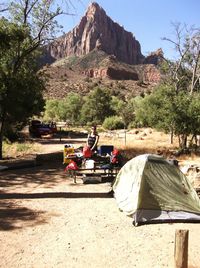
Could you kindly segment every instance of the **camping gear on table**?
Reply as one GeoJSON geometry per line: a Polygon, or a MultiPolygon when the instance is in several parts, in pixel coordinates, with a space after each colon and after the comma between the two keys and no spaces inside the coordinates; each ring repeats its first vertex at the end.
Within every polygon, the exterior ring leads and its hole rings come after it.
{"type": "Polygon", "coordinates": [[[136,157],[126,163],[119,172],[113,184],[114,197],[115,197],[119,209],[129,215],[132,215],[136,226],[141,223],[175,221],[200,221],[200,201],[196,192],[184,174],[180,171],[178,167],[160,156],[155,155],[145,154],[136,157]]]}
{"type": "Polygon", "coordinates": [[[101,166],[104,169],[110,169],[121,168],[123,164],[122,161],[123,163],[122,158],[122,156],[119,150],[117,149],[115,149],[111,152],[110,159],[109,163],[105,164],[101,166]]]}
{"type": "Polygon", "coordinates": [[[84,146],[83,149],[83,157],[86,158],[91,158],[93,153],[90,147],[88,146],[84,146]]]}
{"type": "Polygon", "coordinates": [[[115,149],[114,149],[111,154],[111,158],[110,161],[114,168],[116,166],[121,167],[122,165],[122,156],[119,150],[115,149]]]}
{"type": "Polygon", "coordinates": [[[65,164],[69,164],[71,160],[74,156],[75,159],[76,157],[74,153],[75,149],[74,148],[71,144],[66,144],[65,146],[64,144],[63,159],[63,163],[65,164]]]}
{"type": "Polygon", "coordinates": [[[65,171],[72,170],[78,170],[78,166],[76,162],[72,160],[70,160],[70,163],[66,166],[65,171]]]}
{"type": "Polygon", "coordinates": [[[93,153],[88,146],[83,146],[81,153],[74,149],[72,145],[66,144],[64,147],[64,164],[68,164],[65,170],[74,180],[76,184],[76,177],[80,175],[84,183],[89,183],[112,182],[120,168],[118,165],[118,160],[117,160],[120,155],[119,151],[115,149],[113,145],[104,145],[102,148],[100,145],[100,150],[101,154],[93,153]],[[76,162],[76,168],[73,167],[76,162]],[[113,163],[111,163],[111,159],[113,159],[113,163]]]}
{"type": "Polygon", "coordinates": [[[88,159],[90,160],[86,160],[85,163],[85,168],[88,169],[94,169],[95,167],[95,161],[92,159],[88,159]]]}
{"type": "Polygon", "coordinates": [[[106,154],[111,155],[112,151],[114,150],[114,146],[112,145],[101,145],[98,150],[99,155],[104,156],[108,155],[106,154]]]}

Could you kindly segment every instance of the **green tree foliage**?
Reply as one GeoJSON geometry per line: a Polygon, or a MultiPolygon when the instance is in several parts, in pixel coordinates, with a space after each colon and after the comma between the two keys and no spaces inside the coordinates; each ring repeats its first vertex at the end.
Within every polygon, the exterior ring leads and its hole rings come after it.
{"type": "Polygon", "coordinates": [[[187,92],[181,91],[177,93],[174,89],[169,87],[165,85],[161,85],[150,95],[141,100],[136,110],[136,121],[144,126],[150,126],[158,129],[163,130],[168,133],[172,132],[180,137],[180,147],[185,148],[187,144],[187,138],[191,133],[191,135],[196,134],[199,129],[200,131],[200,103],[199,101],[200,97],[200,93],[195,93],[195,96],[193,96],[187,92]]]}
{"type": "Polygon", "coordinates": [[[157,127],[155,128],[169,132],[170,130],[170,125],[172,124],[172,120],[170,117],[172,114],[171,107],[172,103],[175,93],[173,89],[172,90],[166,86],[164,85],[154,90],[154,92],[150,95],[148,95],[144,98],[142,98],[138,101],[136,111],[136,121],[137,121],[139,125],[146,126],[157,127]]]}
{"type": "Polygon", "coordinates": [[[45,108],[44,117],[43,116],[44,121],[56,121],[60,119],[59,116],[59,107],[60,101],[55,99],[49,99],[51,100],[46,100],[45,108]]]}
{"type": "Polygon", "coordinates": [[[21,53],[21,57],[25,57],[28,54],[33,51],[40,46],[46,43],[54,38],[59,30],[62,28],[56,20],[57,17],[64,14],[68,14],[69,4],[67,7],[68,1],[63,0],[62,6],[65,10],[58,5],[55,0],[11,0],[9,7],[9,16],[11,21],[18,25],[21,25],[29,30],[32,39],[30,44],[28,45],[26,50],[21,53]]]}
{"type": "Polygon", "coordinates": [[[116,115],[120,116],[120,115],[125,103],[123,100],[116,96],[112,96],[111,104],[114,112],[115,112],[116,115]]]}
{"type": "Polygon", "coordinates": [[[125,127],[127,127],[130,123],[134,121],[135,117],[135,98],[131,98],[130,100],[126,101],[124,101],[115,96],[113,96],[112,99],[112,107],[115,112],[117,116],[121,117],[122,120],[125,127]]]}
{"type": "Polygon", "coordinates": [[[19,63],[17,68],[16,65],[19,59],[18,54],[27,47],[31,38],[29,32],[25,28],[9,22],[3,18],[0,21],[0,93],[0,158],[2,158],[2,143],[3,135],[6,134],[6,129],[15,128],[20,125],[21,125],[31,116],[42,110],[44,104],[42,94],[43,89],[44,91],[44,82],[37,71],[35,60],[35,55],[30,54],[19,63]]]}
{"type": "Polygon", "coordinates": [[[59,115],[60,119],[71,123],[73,125],[75,125],[79,123],[80,121],[80,113],[83,101],[81,96],[79,94],[75,93],[69,93],[65,99],[59,103],[59,115]]]}
{"type": "Polygon", "coordinates": [[[163,39],[173,44],[177,54],[176,60],[173,61],[165,59],[162,65],[162,71],[164,75],[163,81],[159,88],[151,95],[146,97],[138,103],[139,105],[136,110],[136,120],[143,125],[149,125],[171,133],[171,142],[174,134],[179,135],[179,143],[181,148],[185,148],[187,145],[187,140],[189,135],[196,135],[199,131],[199,103],[197,100],[200,96],[199,89],[200,91],[200,29],[196,27],[189,28],[178,23],[177,24],[173,24],[175,32],[175,40],[165,38],[163,39]]]}
{"type": "Polygon", "coordinates": [[[103,126],[104,128],[109,130],[120,129],[124,128],[124,124],[121,117],[117,116],[112,116],[105,118],[105,119],[103,123],[103,126]]]}
{"type": "Polygon", "coordinates": [[[98,123],[102,123],[106,117],[110,116],[114,114],[114,112],[112,108],[111,101],[112,99],[110,93],[106,89],[102,89],[98,87],[92,91],[85,97],[83,106],[81,110],[81,121],[84,123],[93,122],[98,123]]]}
{"type": "MultiPolygon", "coordinates": [[[[63,14],[70,14],[66,11],[63,11],[54,1],[44,0],[15,0],[11,1],[7,1],[8,5],[5,9],[1,9],[1,13],[6,16],[7,20],[2,16],[0,19],[0,105],[0,160],[2,157],[2,141],[7,126],[23,124],[29,117],[40,112],[42,109],[44,104],[42,96],[42,92],[44,88],[44,81],[43,81],[35,63],[38,55],[38,50],[44,45],[52,39],[57,31],[59,25],[56,21],[56,17],[63,14]]],[[[62,2],[63,7],[65,5],[68,11],[68,0],[62,2]]]]}
{"type": "Polygon", "coordinates": [[[121,116],[123,121],[126,128],[127,128],[129,124],[135,120],[135,101],[133,97],[132,99],[130,99],[127,103],[126,101],[122,107],[121,114],[121,116]]]}
{"type": "Polygon", "coordinates": [[[47,121],[54,121],[61,120],[66,121],[73,125],[79,124],[80,120],[80,113],[83,101],[82,97],[79,94],[71,92],[64,99],[60,100],[52,99],[54,100],[47,100],[46,102],[44,116],[44,120],[47,121]]]}

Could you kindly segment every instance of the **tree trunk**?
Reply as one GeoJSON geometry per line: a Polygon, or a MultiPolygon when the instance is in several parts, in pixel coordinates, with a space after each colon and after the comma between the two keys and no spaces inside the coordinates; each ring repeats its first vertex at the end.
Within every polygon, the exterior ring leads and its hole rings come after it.
{"type": "Polygon", "coordinates": [[[0,160],[4,159],[3,158],[3,137],[4,127],[5,117],[3,113],[0,123],[0,160]]]}
{"type": "Polygon", "coordinates": [[[181,149],[181,139],[179,134],[178,137],[179,146],[181,149]]]}
{"type": "Polygon", "coordinates": [[[193,144],[193,139],[194,141],[195,146],[197,146],[197,136],[198,135],[194,134],[193,135],[190,142],[192,146],[193,144]]]}
{"type": "Polygon", "coordinates": [[[187,134],[183,134],[179,136],[179,145],[181,149],[186,149],[187,147],[187,134]]]}
{"type": "Polygon", "coordinates": [[[173,144],[173,139],[174,135],[173,128],[171,128],[170,137],[170,144],[173,144]]]}
{"type": "Polygon", "coordinates": [[[184,149],[187,148],[187,135],[185,133],[183,143],[184,149]]]}
{"type": "Polygon", "coordinates": [[[195,77],[197,74],[197,69],[199,61],[200,54],[200,50],[199,49],[197,56],[195,60],[195,65],[192,72],[192,79],[190,89],[190,93],[192,96],[194,89],[195,85],[198,80],[199,77],[198,76],[196,80],[195,81],[195,77]]]}
{"type": "Polygon", "coordinates": [[[2,160],[3,156],[3,147],[2,149],[3,145],[3,127],[2,129],[3,124],[4,123],[0,122],[0,160],[2,160]]]}

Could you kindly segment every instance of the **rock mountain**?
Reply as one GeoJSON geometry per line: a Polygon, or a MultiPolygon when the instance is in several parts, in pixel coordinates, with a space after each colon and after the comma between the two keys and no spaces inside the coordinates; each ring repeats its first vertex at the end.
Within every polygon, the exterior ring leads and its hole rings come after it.
{"type": "MultiPolygon", "coordinates": [[[[62,96],[71,90],[76,91],[71,88],[68,88],[70,77],[76,69],[76,76],[79,72],[84,77],[99,79],[106,78],[116,80],[125,80],[154,82],[158,82],[160,78],[160,73],[157,67],[157,65],[163,56],[162,50],[159,50],[145,58],[142,54],[140,44],[133,35],[132,33],[127,31],[121,26],[112,20],[100,6],[96,3],[91,3],[88,8],[85,14],[78,25],[69,32],[58,38],[53,42],[48,45],[45,49],[44,56],[42,60],[45,63],[51,64],[51,76],[55,81],[50,83],[51,92],[53,92],[52,87],[62,82],[65,84],[65,89],[62,90],[62,96]],[[62,80],[59,76],[57,72],[62,73],[62,80]],[[67,82],[63,82],[66,78],[67,82]],[[66,71],[68,67],[68,72],[66,71]]],[[[82,85],[77,88],[84,88],[84,86],[82,85]]],[[[75,79],[81,80],[80,76],[75,79]]]]}
{"type": "Polygon", "coordinates": [[[53,60],[59,59],[73,55],[80,56],[86,55],[86,54],[95,49],[99,49],[105,52],[110,55],[115,55],[118,60],[124,62],[128,64],[138,64],[143,62],[144,57],[141,53],[140,43],[136,40],[132,33],[127,31],[122,27],[107,16],[105,11],[96,3],[91,3],[88,8],[85,15],[82,18],[79,25],[65,35],[59,38],[54,42],[49,45],[47,49],[47,55],[53,60]]]}

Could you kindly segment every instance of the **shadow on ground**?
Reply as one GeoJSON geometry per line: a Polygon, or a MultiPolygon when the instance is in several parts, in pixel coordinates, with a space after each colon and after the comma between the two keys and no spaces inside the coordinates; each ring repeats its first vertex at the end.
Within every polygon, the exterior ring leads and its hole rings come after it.
{"type": "Polygon", "coordinates": [[[9,188],[14,187],[19,187],[23,186],[28,188],[29,183],[33,184],[32,187],[41,185],[45,188],[51,188],[58,184],[61,181],[66,178],[66,174],[64,171],[64,165],[56,160],[55,162],[51,161],[52,162],[42,164],[42,165],[31,168],[18,169],[14,170],[15,169],[11,170],[4,171],[0,173],[0,191],[9,190],[9,188]]]}
{"type": "MultiPolygon", "coordinates": [[[[47,192],[43,192],[27,193],[31,189],[37,189],[37,187],[44,189],[52,189],[64,181],[69,179],[64,171],[64,165],[61,163],[56,161],[52,162],[44,162],[43,165],[30,168],[4,171],[0,173],[0,230],[8,231],[41,224],[44,224],[48,222],[48,216],[46,211],[34,210],[22,205],[20,201],[25,200],[45,199],[65,198],[110,198],[113,196],[108,193],[90,192],[51,192],[52,190],[47,192]]],[[[83,184],[78,185],[83,187],[83,184]]],[[[69,184],[69,181],[65,183],[69,184]]]]}
{"type": "MultiPolygon", "coordinates": [[[[35,141],[42,144],[68,144],[66,143],[74,144],[83,144],[85,141],[87,137],[87,133],[83,133],[74,131],[61,131],[63,132],[58,132],[52,137],[45,136],[41,138],[31,138],[27,137],[25,138],[26,140],[35,141]]],[[[22,143],[24,140],[25,139],[22,139],[22,143]]]]}
{"type": "Polygon", "coordinates": [[[43,193],[0,193],[0,200],[13,199],[34,199],[53,198],[95,198],[112,198],[112,196],[110,193],[104,192],[81,192],[47,192],[43,193]]]}
{"type": "Polygon", "coordinates": [[[81,145],[85,142],[84,140],[80,140],[80,138],[78,139],[60,139],[62,140],[58,139],[53,139],[54,138],[50,139],[37,139],[36,141],[41,144],[45,144],[49,145],[50,144],[54,145],[59,144],[81,144],[81,145]]]}
{"type": "Polygon", "coordinates": [[[47,223],[47,219],[46,216],[44,217],[45,212],[43,211],[35,211],[30,209],[26,207],[21,206],[14,201],[6,200],[0,200],[0,231],[10,231],[15,229],[19,229],[30,226],[43,224],[47,223]]]}

